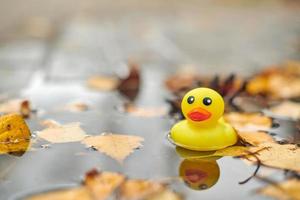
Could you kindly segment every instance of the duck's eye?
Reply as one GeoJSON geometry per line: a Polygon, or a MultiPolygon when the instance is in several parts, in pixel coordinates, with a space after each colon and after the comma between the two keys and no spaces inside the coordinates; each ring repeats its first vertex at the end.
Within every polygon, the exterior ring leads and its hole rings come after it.
{"type": "Polygon", "coordinates": [[[206,96],[203,100],[203,104],[207,106],[211,104],[212,102],[211,98],[207,97],[206,96]]]}
{"type": "Polygon", "coordinates": [[[190,96],[187,98],[187,102],[190,104],[191,104],[195,101],[195,97],[194,96],[190,96]]]}

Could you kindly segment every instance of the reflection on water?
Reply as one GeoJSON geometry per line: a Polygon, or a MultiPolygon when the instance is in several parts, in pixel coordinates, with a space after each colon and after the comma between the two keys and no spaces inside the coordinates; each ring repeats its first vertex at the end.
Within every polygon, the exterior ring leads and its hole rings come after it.
{"type": "Polygon", "coordinates": [[[179,169],[179,174],[180,176],[188,187],[195,190],[204,190],[210,188],[214,185],[215,185],[219,178],[220,174],[220,169],[216,161],[211,159],[205,160],[188,160],[186,159],[181,162],[179,169]]]}
{"type": "Polygon", "coordinates": [[[221,157],[212,156],[214,151],[201,152],[188,150],[176,146],[176,151],[178,155],[185,159],[181,163],[179,167],[179,175],[187,186],[192,189],[197,190],[203,190],[208,189],[215,185],[219,179],[220,173],[220,169],[218,164],[216,160],[221,157]]]}

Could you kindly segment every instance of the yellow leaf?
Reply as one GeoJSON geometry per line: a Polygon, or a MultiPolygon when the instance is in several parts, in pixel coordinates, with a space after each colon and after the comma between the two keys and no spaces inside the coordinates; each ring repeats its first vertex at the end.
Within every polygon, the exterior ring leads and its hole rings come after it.
{"type": "Polygon", "coordinates": [[[240,156],[247,155],[252,152],[249,151],[250,147],[238,146],[231,146],[229,147],[215,151],[209,151],[205,152],[195,151],[188,150],[180,147],[176,147],[176,152],[182,157],[186,159],[198,159],[209,158],[227,156],[240,156]]]}
{"type": "Polygon", "coordinates": [[[37,135],[38,137],[43,139],[49,142],[54,143],[60,143],[73,142],[77,142],[83,140],[87,135],[83,129],[81,128],[79,123],[68,123],[70,124],[62,125],[57,124],[57,126],[54,124],[53,124],[49,127],[43,130],[38,132],[37,135]]]}
{"type": "Polygon", "coordinates": [[[144,139],[140,137],[136,136],[126,135],[122,135],[107,133],[109,134],[104,134],[97,136],[92,136],[85,138],[82,142],[89,147],[93,147],[103,153],[104,153],[120,162],[122,162],[127,156],[133,152],[133,150],[141,146],[141,143],[144,139]]]}
{"type": "MultiPolygon", "coordinates": [[[[271,167],[277,168],[284,169],[292,170],[300,172],[300,150],[296,145],[288,144],[282,145],[275,143],[264,143],[258,146],[264,148],[256,153],[255,152],[256,157],[260,160],[261,164],[271,167]]],[[[256,150],[257,152],[257,147],[251,147],[250,151],[254,153],[256,150]]],[[[258,161],[252,156],[248,156],[248,159],[252,161],[258,161]]]]}
{"type": "Polygon", "coordinates": [[[87,82],[88,86],[93,89],[105,91],[108,91],[116,89],[119,84],[119,79],[118,79],[114,77],[97,76],[93,76],[89,78],[87,82]]]}
{"type": "Polygon", "coordinates": [[[29,145],[30,139],[30,135],[31,137],[30,131],[26,123],[20,114],[9,114],[0,117],[0,154],[15,152],[22,152],[26,151],[29,145]]]}
{"type": "Polygon", "coordinates": [[[286,101],[284,102],[283,102],[278,105],[271,108],[270,111],[276,116],[283,117],[287,117],[296,120],[300,118],[300,103],[290,102],[291,101],[286,101]]]}
{"type": "Polygon", "coordinates": [[[237,132],[240,138],[244,141],[252,145],[256,146],[263,143],[270,142],[275,142],[272,136],[268,135],[266,132],[260,131],[239,131],[237,132]]]}
{"type": "Polygon", "coordinates": [[[259,192],[260,194],[276,198],[276,199],[285,200],[300,200],[300,180],[296,179],[291,179],[275,185],[270,185],[263,188],[259,190],[259,192]]]}
{"type": "Polygon", "coordinates": [[[272,121],[270,117],[264,116],[259,113],[242,113],[232,112],[224,115],[225,120],[231,124],[236,130],[241,131],[261,130],[268,130],[272,125],[272,121]]]}

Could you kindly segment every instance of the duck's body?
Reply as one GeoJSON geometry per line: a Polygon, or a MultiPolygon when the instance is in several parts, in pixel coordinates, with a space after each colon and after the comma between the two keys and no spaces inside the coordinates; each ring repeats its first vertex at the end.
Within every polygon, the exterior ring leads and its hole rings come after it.
{"type": "Polygon", "coordinates": [[[234,144],[237,142],[237,136],[233,128],[221,118],[215,126],[211,127],[200,128],[197,126],[188,122],[187,120],[183,120],[174,125],[171,130],[171,138],[177,146],[192,150],[201,151],[209,151],[221,149],[234,144]]]}
{"type": "Polygon", "coordinates": [[[187,93],[184,97],[181,104],[182,112],[186,119],[179,122],[172,127],[170,135],[171,138],[176,145],[187,149],[201,151],[209,151],[221,149],[232,145],[236,143],[238,139],[237,135],[235,131],[230,124],[226,123],[222,117],[224,110],[224,102],[222,96],[215,91],[211,89],[207,88],[197,88],[187,93]]]}

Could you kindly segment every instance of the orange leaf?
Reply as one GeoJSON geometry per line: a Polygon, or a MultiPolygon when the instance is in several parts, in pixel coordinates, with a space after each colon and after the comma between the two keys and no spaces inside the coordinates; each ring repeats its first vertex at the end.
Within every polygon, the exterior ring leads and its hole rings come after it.
{"type": "Polygon", "coordinates": [[[105,91],[110,91],[116,89],[119,83],[119,79],[118,79],[114,77],[96,76],[91,76],[87,81],[88,86],[93,89],[105,91]]]}

